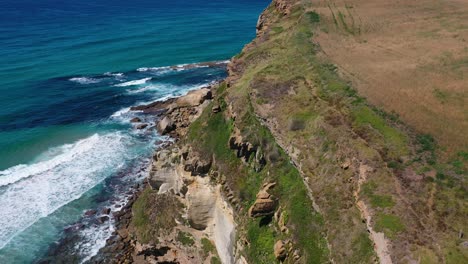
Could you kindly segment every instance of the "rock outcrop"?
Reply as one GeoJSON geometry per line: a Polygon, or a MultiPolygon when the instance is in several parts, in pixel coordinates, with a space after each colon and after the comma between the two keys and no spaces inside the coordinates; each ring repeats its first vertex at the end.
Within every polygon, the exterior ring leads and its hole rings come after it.
{"type": "Polygon", "coordinates": [[[213,99],[212,98],[212,93],[210,89],[206,88],[202,88],[202,89],[195,90],[190,92],[186,95],[178,98],[175,103],[178,107],[188,107],[188,106],[192,107],[201,105],[205,100],[213,99]]]}
{"type": "Polygon", "coordinates": [[[252,217],[260,217],[264,216],[273,215],[276,209],[278,203],[276,199],[271,195],[267,192],[277,184],[273,183],[268,183],[263,185],[263,187],[261,191],[257,194],[255,203],[250,207],[249,211],[249,215],[252,217]]]}
{"type": "Polygon", "coordinates": [[[157,126],[157,131],[163,135],[164,135],[174,130],[175,129],[175,125],[171,118],[170,118],[166,116],[161,120],[159,122],[157,126]]]}

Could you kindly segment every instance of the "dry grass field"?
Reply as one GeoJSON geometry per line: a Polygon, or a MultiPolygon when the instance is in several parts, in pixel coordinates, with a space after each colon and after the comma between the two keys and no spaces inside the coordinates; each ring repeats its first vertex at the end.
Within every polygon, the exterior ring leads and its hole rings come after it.
{"type": "Polygon", "coordinates": [[[414,128],[419,133],[430,133],[447,153],[451,154],[468,149],[468,141],[468,0],[401,0],[397,1],[381,0],[321,0],[312,2],[312,9],[320,15],[321,28],[314,38],[319,44],[325,56],[331,59],[339,68],[345,79],[349,80],[362,96],[366,97],[372,104],[399,115],[402,121],[414,128]]]}

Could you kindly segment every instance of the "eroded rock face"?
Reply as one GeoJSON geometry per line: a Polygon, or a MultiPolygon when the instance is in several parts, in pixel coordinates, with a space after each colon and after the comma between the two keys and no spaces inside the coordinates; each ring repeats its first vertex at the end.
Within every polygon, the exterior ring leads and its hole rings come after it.
{"type": "Polygon", "coordinates": [[[161,120],[159,122],[157,126],[157,127],[158,132],[164,135],[170,132],[175,129],[175,125],[171,118],[170,118],[166,116],[161,120]]]}
{"type": "Polygon", "coordinates": [[[189,187],[189,191],[187,195],[189,203],[188,208],[188,220],[191,227],[198,230],[204,230],[208,225],[211,221],[213,217],[213,212],[215,205],[216,198],[213,192],[208,185],[198,184],[189,187]]]}
{"type": "Polygon", "coordinates": [[[252,217],[260,217],[264,216],[273,215],[276,209],[277,205],[277,201],[273,196],[268,193],[268,190],[274,187],[276,183],[268,183],[270,184],[265,184],[262,190],[261,189],[257,195],[257,198],[255,202],[249,210],[249,215],[252,217]]]}
{"type": "Polygon", "coordinates": [[[281,261],[282,261],[286,258],[287,254],[287,252],[284,244],[282,240],[280,240],[276,242],[274,246],[274,254],[276,258],[277,259],[281,261]]]}
{"type": "Polygon", "coordinates": [[[188,152],[184,161],[184,170],[191,173],[192,176],[201,175],[207,174],[209,171],[211,167],[212,163],[212,158],[210,157],[205,157],[199,153],[192,151],[193,152],[188,152]]]}
{"type": "Polygon", "coordinates": [[[291,6],[292,6],[291,1],[287,0],[275,0],[274,3],[275,6],[277,10],[283,14],[285,16],[290,14],[290,10],[291,6]]]}
{"type": "Polygon", "coordinates": [[[257,148],[257,147],[250,143],[243,140],[242,136],[238,135],[240,134],[234,134],[229,140],[229,144],[230,148],[237,151],[237,157],[241,158],[242,157],[247,161],[248,161],[251,155],[256,152],[257,148]]]}

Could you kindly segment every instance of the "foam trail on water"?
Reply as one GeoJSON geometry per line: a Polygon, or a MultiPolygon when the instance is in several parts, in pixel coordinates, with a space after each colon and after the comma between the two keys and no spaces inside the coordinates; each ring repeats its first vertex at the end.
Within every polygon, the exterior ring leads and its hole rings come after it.
{"type": "Polygon", "coordinates": [[[89,77],[75,77],[68,80],[81,84],[93,84],[101,82],[99,81],[101,80],[89,77]]]}
{"type": "Polygon", "coordinates": [[[140,85],[145,83],[151,80],[153,78],[149,77],[147,78],[145,78],[137,80],[130,81],[115,85],[117,87],[122,87],[131,86],[140,85]]]}
{"type": "Polygon", "coordinates": [[[0,208],[2,208],[2,216],[0,220],[0,249],[4,247],[15,235],[20,233],[41,218],[49,215],[62,206],[78,198],[103,180],[124,164],[129,157],[129,147],[132,142],[131,136],[116,132],[100,135],[96,134],[72,144],[63,146],[56,156],[49,160],[30,165],[24,165],[11,168],[1,172],[3,184],[0,188],[0,208]]]}

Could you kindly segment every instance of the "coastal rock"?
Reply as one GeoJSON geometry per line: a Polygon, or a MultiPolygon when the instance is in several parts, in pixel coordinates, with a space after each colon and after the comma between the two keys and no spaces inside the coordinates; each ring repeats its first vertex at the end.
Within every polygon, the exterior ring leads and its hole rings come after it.
{"type": "Polygon", "coordinates": [[[166,116],[158,123],[157,128],[158,132],[164,135],[174,130],[175,129],[175,125],[173,121],[168,117],[166,116]]]}
{"type": "Polygon", "coordinates": [[[189,201],[188,212],[188,220],[191,227],[198,230],[203,230],[207,227],[213,216],[213,212],[215,205],[216,198],[213,193],[208,186],[201,184],[190,187],[187,196],[189,201]]]}
{"type": "Polygon", "coordinates": [[[102,224],[108,221],[109,219],[109,217],[107,216],[102,216],[98,218],[98,222],[102,224]]]}
{"type": "Polygon", "coordinates": [[[178,98],[176,102],[177,107],[197,106],[201,104],[206,100],[212,98],[212,94],[210,89],[206,88],[201,89],[189,92],[187,95],[178,98]]]}
{"type": "Polygon", "coordinates": [[[249,215],[252,217],[257,217],[266,216],[274,214],[277,205],[277,201],[268,192],[270,188],[274,187],[275,183],[269,183],[271,184],[266,184],[262,190],[257,194],[257,198],[254,204],[250,207],[249,211],[249,215]]]}
{"type": "Polygon", "coordinates": [[[85,212],[84,215],[87,216],[91,216],[96,214],[98,212],[95,210],[89,210],[85,212]]]}
{"type": "Polygon", "coordinates": [[[101,214],[108,215],[110,214],[111,210],[110,208],[104,208],[101,210],[101,214]]]}
{"type": "Polygon", "coordinates": [[[138,123],[142,121],[140,118],[136,117],[134,118],[133,118],[129,121],[132,123],[138,123]]]}
{"type": "Polygon", "coordinates": [[[274,254],[277,260],[283,261],[286,257],[287,253],[285,246],[282,240],[280,240],[276,242],[274,246],[274,254]]]}
{"type": "Polygon", "coordinates": [[[147,125],[149,124],[140,124],[136,126],[136,129],[140,129],[138,130],[144,129],[149,126],[147,125]]]}
{"type": "Polygon", "coordinates": [[[212,158],[201,155],[197,152],[190,152],[184,165],[184,170],[190,172],[192,176],[201,175],[207,174],[209,171],[211,167],[212,163],[212,158]]]}
{"type": "Polygon", "coordinates": [[[215,113],[217,113],[221,111],[221,108],[219,104],[215,104],[212,108],[212,112],[215,113]]]}
{"type": "Polygon", "coordinates": [[[241,137],[239,132],[231,136],[229,140],[229,144],[230,148],[237,151],[237,157],[239,158],[243,157],[246,161],[248,161],[250,157],[257,149],[257,147],[250,143],[244,141],[242,135],[241,137]]]}

